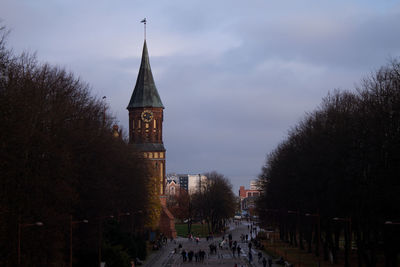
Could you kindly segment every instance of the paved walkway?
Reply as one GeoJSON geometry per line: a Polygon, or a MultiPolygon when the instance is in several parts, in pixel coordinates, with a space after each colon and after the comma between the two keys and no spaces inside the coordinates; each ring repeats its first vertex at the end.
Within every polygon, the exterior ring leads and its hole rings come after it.
{"type": "MultiPolygon", "coordinates": [[[[231,233],[233,241],[236,240],[241,249],[241,254],[239,257],[236,253],[234,256],[229,248],[219,249],[218,245],[222,238],[220,237],[208,241],[204,238],[201,238],[199,243],[193,240],[191,241],[186,238],[178,238],[172,242],[168,241],[167,245],[157,252],[152,254],[144,264],[145,267],[161,267],[200,266],[219,266],[234,267],[236,263],[238,267],[246,266],[259,267],[263,267],[262,262],[258,262],[257,255],[259,251],[253,248],[251,249],[253,257],[253,262],[249,263],[248,254],[249,250],[247,242],[240,242],[240,234],[248,234],[250,240],[250,236],[248,228],[248,223],[243,222],[236,226],[233,222],[230,226],[231,228],[226,234],[225,238],[228,238],[228,234],[231,233]],[[192,251],[195,253],[201,250],[205,251],[206,255],[203,262],[196,262],[194,256],[192,261],[183,262],[182,256],[178,247],[180,243],[186,252],[192,251]],[[217,245],[217,253],[210,254],[209,244],[213,244],[217,245]],[[174,252],[176,248],[177,253],[174,252]]],[[[269,256],[264,253],[263,252],[263,255],[267,260],[269,256]]],[[[273,264],[272,267],[277,267],[281,265],[273,264]]]]}

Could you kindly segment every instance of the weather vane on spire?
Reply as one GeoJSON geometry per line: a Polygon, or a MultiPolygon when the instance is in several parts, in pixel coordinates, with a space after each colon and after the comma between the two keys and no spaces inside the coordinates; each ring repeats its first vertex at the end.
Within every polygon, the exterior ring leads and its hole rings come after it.
{"type": "Polygon", "coordinates": [[[141,22],[142,23],[144,23],[144,38],[146,41],[146,25],[147,21],[145,17],[141,22]]]}

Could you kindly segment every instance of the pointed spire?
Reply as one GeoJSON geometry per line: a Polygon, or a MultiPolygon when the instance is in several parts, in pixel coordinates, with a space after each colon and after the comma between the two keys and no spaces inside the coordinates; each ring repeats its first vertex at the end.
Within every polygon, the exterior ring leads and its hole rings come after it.
{"type": "Polygon", "coordinates": [[[157,90],[153,77],[150,65],[148,52],[147,48],[146,39],[144,43],[141,63],[137,79],[136,84],[127,109],[135,108],[140,107],[159,107],[164,108],[157,90]]]}

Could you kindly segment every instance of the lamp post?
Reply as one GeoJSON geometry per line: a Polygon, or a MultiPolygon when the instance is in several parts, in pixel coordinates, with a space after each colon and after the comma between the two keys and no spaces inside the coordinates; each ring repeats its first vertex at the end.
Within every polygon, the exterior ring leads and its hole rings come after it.
{"type": "MultiPolygon", "coordinates": [[[[351,218],[342,218],[336,217],[332,219],[337,222],[344,222],[348,223],[348,230],[347,228],[348,234],[347,232],[348,238],[348,245],[346,241],[345,256],[345,265],[346,267],[350,266],[349,262],[349,258],[351,254],[352,242],[352,233],[351,222],[351,218]]],[[[345,239],[346,237],[346,232],[345,234],[345,239]]]]}
{"type": "MultiPolygon", "coordinates": [[[[297,222],[296,223],[296,224],[294,236],[292,235],[293,227],[291,227],[290,238],[291,241],[294,241],[295,245],[296,245],[297,242],[296,241],[297,237],[296,239],[296,230],[298,222],[297,222]]],[[[299,212],[297,211],[288,210],[287,213],[291,215],[297,215],[297,221],[298,221],[298,218],[299,212]]],[[[291,224],[290,226],[292,226],[291,224]]]]}
{"type": "Polygon", "coordinates": [[[320,242],[320,217],[319,213],[315,214],[306,213],[305,216],[310,217],[316,217],[317,219],[317,242],[316,255],[318,259],[318,266],[320,266],[319,258],[320,242]]]}
{"type": "Polygon", "coordinates": [[[397,247],[398,238],[400,235],[400,227],[399,229],[400,224],[399,222],[387,221],[384,224],[384,240],[385,262],[386,266],[398,266],[398,245],[397,247]]]}
{"type": "Polygon", "coordinates": [[[103,219],[112,218],[114,218],[113,214],[108,216],[104,216],[96,218],[99,220],[99,238],[98,251],[98,255],[99,267],[101,267],[101,263],[102,247],[102,225],[103,219]]]}
{"type": "MultiPolygon", "coordinates": [[[[272,250],[276,253],[276,239],[276,228],[278,224],[278,218],[277,220],[278,215],[275,215],[279,213],[279,210],[275,209],[265,209],[263,210],[267,213],[273,213],[275,214],[274,218],[273,223],[271,222],[272,227],[273,230],[271,236],[273,237],[271,238],[272,244],[272,250]]],[[[268,219],[268,216],[267,217],[268,219]]]]}
{"type": "Polygon", "coordinates": [[[72,244],[73,246],[73,225],[81,223],[88,223],[88,220],[84,219],[84,220],[77,221],[73,221],[72,219],[72,215],[70,215],[70,267],[72,267],[73,251],[72,244]]]}
{"type": "Polygon", "coordinates": [[[35,226],[43,226],[43,223],[39,221],[40,222],[30,223],[18,223],[18,247],[17,251],[18,265],[19,267],[21,264],[21,229],[26,227],[35,226]]]}
{"type": "MultiPolygon", "coordinates": [[[[296,222],[296,226],[295,229],[296,231],[296,227],[299,234],[299,247],[302,247],[302,237],[300,233],[301,232],[300,225],[300,212],[298,211],[294,211],[288,210],[288,214],[292,214],[297,215],[296,218],[297,218],[296,222]]],[[[299,256],[298,260],[299,262],[298,266],[300,267],[301,265],[301,252],[299,249],[299,256]]],[[[295,230],[294,238],[294,242],[297,247],[297,236],[296,232],[295,230]]]]}

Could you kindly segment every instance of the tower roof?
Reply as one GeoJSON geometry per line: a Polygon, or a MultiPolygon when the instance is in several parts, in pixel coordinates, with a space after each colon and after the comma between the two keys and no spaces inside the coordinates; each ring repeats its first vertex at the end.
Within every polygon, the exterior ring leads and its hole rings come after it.
{"type": "Polygon", "coordinates": [[[148,52],[147,48],[146,39],[144,43],[141,63],[137,79],[136,84],[129,103],[127,109],[135,108],[140,107],[159,107],[164,108],[157,90],[153,77],[150,65],[148,52]]]}

